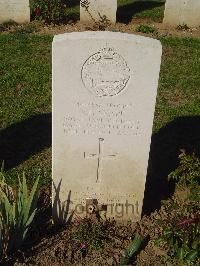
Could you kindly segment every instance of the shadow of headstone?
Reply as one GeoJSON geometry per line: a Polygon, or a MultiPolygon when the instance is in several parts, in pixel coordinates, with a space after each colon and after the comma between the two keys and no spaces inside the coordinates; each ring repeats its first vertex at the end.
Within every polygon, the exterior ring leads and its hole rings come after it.
{"type": "Polygon", "coordinates": [[[179,158],[180,150],[183,149],[189,154],[194,153],[200,158],[200,116],[186,116],[177,118],[160,129],[157,133],[153,134],[151,144],[150,154],[149,159],[149,167],[148,167],[146,184],[144,200],[143,209],[143,214],[149,214],[153,211],[160,208],[161,204],[161,200],[164,200],[170,197],[174,193],[175,185],[174,181],[169,182],[167,178],[170,172],[177,168],[179,164],[179,158]]]}
{"type": "Polygon", "coordinates": [[[132,19],[135,14],[142,12],[142,11],[151,9],[162,6],[166,3],[163,2],[147,1],[136,1],[132,3],[128,3],[128,4],[123,6],[119,6],[117,12],[117,21],[123,23],[128,24],[132,19]]]}
{"type": "Polygon", "coordinates": [[[5,163],[5,170],[8,170],[20,164],[32,156],[40,152],[46,148],[50,148],[52,144],[52,140],[51,135],[52,130],[51,113],[45,114],[40,114],[32,116],[25,120],[18,123],[12,125],[0,131],[0,165],[3,160],[5,163]]]}
{"type": "Polygon", "coordinates": [[[72,7],[79,5],[80,5],[80,0],[66,0],[64,1],[67,6],[72,7]]]}

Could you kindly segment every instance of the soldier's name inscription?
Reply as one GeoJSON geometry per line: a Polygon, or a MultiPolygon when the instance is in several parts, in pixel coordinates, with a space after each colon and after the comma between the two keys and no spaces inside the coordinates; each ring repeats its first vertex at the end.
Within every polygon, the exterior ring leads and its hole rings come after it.
{"type": "Polygon", "coordinates": [[[114,134],[115,135],[139,135],[141,131],[141,121],[137,120],[133,121],[131,118],[131,114],[133,113],[134,109],[132,103],[126,104],[101,103],[95,103],[91,102],[85,103],[77,102],[75,107],[77,110],[76,115],[72,116],[66,114],[63,120],[64,133],[68,135],[94,135],[98,136],[114,134]]]}

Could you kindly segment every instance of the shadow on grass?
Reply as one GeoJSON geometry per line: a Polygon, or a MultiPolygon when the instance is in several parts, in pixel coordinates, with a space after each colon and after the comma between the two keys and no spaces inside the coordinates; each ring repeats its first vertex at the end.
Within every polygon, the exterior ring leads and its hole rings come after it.
{"type": "MultiPolygon", "coordinates": [[[[178,166],[179,162],[178,156],[180,153],[180,149],[184,149],[188,153],[195,152],[200,158],[200,116],[186,116],[177,118],[159,130],[157,133],[153,134],[152,138],[147,177],[143,210],[143,214],[148,214],[156,209],[160,208],[161,200],[166,199],[174,193],[175,184],[168,182],[167,178],[168,174],[178,166]]],[[[51,147],[51,130],[52,126],[50,113],[32,116],[28,119],[13,125],[1,131],[0,132],[0,164],[4,159],[5,163],[5,170],[7,170],[17,166],[30,157],[42,151],[43,149],[51,147]]]]}
{"type": "Polygon", "coordinates": [[[80,0],[66,0],[64,1],[67,6],[72,7],[79,6],[80,4],[80,0]]]}
{"type": "Polygon", "coordinates": [[[134,15],[141,12],[145,10],[151,9],[165,5],[164,4],[164,2],[146,1],[135,1],[137,2],[127,4],[127,5],[122,6],[118,7],[117,12],[117,21],[123,23],[128,24],[132,19],[134,15]]]}
{"type": "Polygon", "coordinates": [[[42,151],[43,149],[51,147],[52,140],[51,139],[51,130],[52,126],[51,117],[51,113],[41,114],[32,116],[25,120],[18,123],[12,125],[5,129],[0,131],[0,165],[4,160],[5,164],[5,170],[8,170],[20,164],[32,156],[42,151]]]}
{"type": "Polygon", "coordinates": [[[180,153],[180,149],[184,149],[188,153],[190,154],[194,152],[200,158],[200,116],[186,116],[177,118],[162,128],[156,133],[152,137],[150,154],[145,193],[144,200],[143,210],[143,214],[149,214],[156,209],[159,209],[161,204],[161,200],[167,199],[169,197],[174,193],[175,186],[174,182],[168,182],[167,177],[171,171],[172,171],[179,165],[179,161],[178,157],[180,153]]]}

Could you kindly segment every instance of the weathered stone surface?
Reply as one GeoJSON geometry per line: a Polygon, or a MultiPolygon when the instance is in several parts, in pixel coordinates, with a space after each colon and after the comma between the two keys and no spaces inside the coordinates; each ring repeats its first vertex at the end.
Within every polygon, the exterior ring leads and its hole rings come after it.
{"type": "Polygon", "coordinates": [[[142,208],[151,137],[161,57],[161,45],[159,41],[145,37],[130,34],[107,32],[85,32],[81,33],[71,33],[55,36],[53,43],[53,177],[57,188],[61,181],[60,197],[61,201],[67,203],[68,194],[70,197],[70,210],[75,209],[78,215],[83,214],[86,203],[94,202],[105,215],[117,218],[128,219],[139,219],[142,208]]]}
{"type": "Polygon", "coordinates": [[[117,2],[117,0],[81,0],[80,3],[80,21],[83,22],[91,22],[89,23],[101,22],[116,23],[117,2]]]}
{"type": "Polygon", "coordinates": [[[198,0],[166,0],[165,8],[164,17],[163,23],[173,26],[181,25],[185,25],[185,24],[190,27],[193,27],[200,26],[200,1],[198,0]]]}
{"type": "Polygon", "coordinates": [[[0,0],[0,23],[2,23],[12,20],[18,23],[25,23],[30,21],[30,15],[29,0],[0,0]]]}

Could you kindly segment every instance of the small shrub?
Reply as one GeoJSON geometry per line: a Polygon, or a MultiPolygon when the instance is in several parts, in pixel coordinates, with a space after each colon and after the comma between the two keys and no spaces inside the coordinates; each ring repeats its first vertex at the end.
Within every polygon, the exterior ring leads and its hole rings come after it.
{"type": "Polygon", "coordinates": [[[179,155],[180,162],[180,166],[169,175],[169,179],[172,179],[178,182],[179,185],[183,185],[186,186],[195,184],[200,182],[200,161],[194,154],[190,155],[186,155],[185,151],[181,151],[183,152],[179,155]]]}
{"type": "Polygon", "coordinates": [[[147,33],[154,33],[156,30],[154,27],[146,25],[140,25],[136,27],[136,31],[138,32],[147,33]]]}
{"type": "Polygon", "coordinates": [[[34,19],[44,20],[47,23],[54,22],[52,23],[57,23],[63,20],[65,16],[66,9],[67,7],[65,3],[67,1],[63,0],[31,0],[31,4],[32,16],[34,19]]]}
{"type": "Polygon", "coordinates": [[[0,257],[6,257],[6,256],[20,248],[27,235],[36,212],[36,206],[38,198],[38,187],[39,177],[35,182],[30,193],[29,194],[26,182],[25,176],[23,173],[22,183],[19,177],[19,185],[18,190],[16,193],[16,200],[12,197],[10,192],[11,188],[9,189],[5,182],[4,177],[2,173],[0,173],[1,186],[0,187],[0,248],[0,257]]]}
{"type": "Polygon", "coordinates": [[[176,219],[173,220],[173,225],[172,223],[164,225],[163,236],[159,240],[161,244],[163,243],[169,249],[168,251],[169,255],[177,261],[180,262],[184,263],[188,263],[195,262],[199,258],[200,254],[200,217],[190,214],[190,216],[176,219]]]}
{"type": "Polygon", "coordinates": [[[193,155],[186,155],[184,150],[179,157],[180,159],[180,166],[169,175],[169,178],[177,181],[177,188],[183,191],[185,190],[186,194],[183,199],[182,199],[175,195],[171,200],[164,203],[165,211],[168,215],[167,219],[158,221],[158,222],[161,227],[163,232],[160,238],[156,242],[160,245],[164,246],[168,251],[168,255],[177,263],[194,265],[198,265],[197,261],[200,256],[200,187],[199,183],[200,179],[200,160],[193,155]]]}

